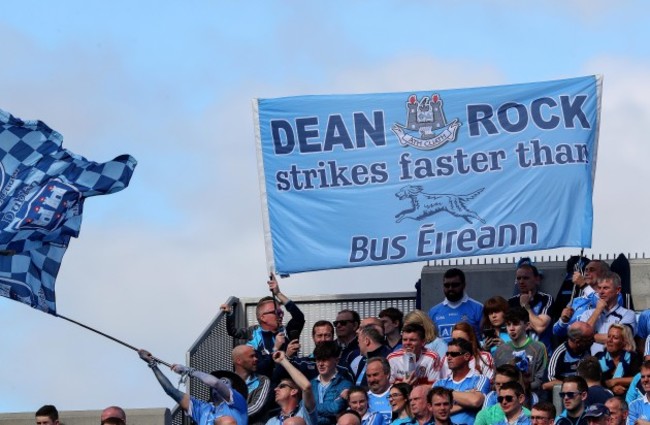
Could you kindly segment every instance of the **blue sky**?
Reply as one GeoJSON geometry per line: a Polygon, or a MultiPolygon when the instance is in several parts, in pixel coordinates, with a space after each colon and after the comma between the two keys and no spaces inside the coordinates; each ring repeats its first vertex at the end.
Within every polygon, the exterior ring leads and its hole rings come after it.
{"type": "MultiPolygon", "coordinates": [[[[59,276],[57,291],[59,312],[144,348],[171,362],[182,362],[187,348],[229,295],[258,297],[265,294],[265,262],[254,141],[251,99],[308,94],[357,93],[424,90],[539,81],[593,74],[604,74],[603,110],[596,185],[593,253],[644,252],[650,233],[641,221],[650,208],[642,183],[649,182],[647,130],[650,126],[648,3],[640,1],[458,2],[421,1],[405,2],[284,2],[130,1],[94,2],[65,0],[57,2],[22,1],[4,5],[0,23],[4,57],[0,69],[0,108],[24,119],[41,119],[64,135],[64,147],[91,159],[103,162],[126,151],[139,160],[130,188],[118,194],[87,200],[81,237],[71,242],[59,276]]],[[[49,402],[64,410],[99,409],[114,403],[129,407],[154,407],[174,405],[133,352],[70,324],[1,298],[0,317],[2,347],[0,412],[32,411],[49,402]]],[[[410,290],[423,264],[298,274],[280,283],[288,295],[348,293],[353,281],[369,291],[410,290]]]]}

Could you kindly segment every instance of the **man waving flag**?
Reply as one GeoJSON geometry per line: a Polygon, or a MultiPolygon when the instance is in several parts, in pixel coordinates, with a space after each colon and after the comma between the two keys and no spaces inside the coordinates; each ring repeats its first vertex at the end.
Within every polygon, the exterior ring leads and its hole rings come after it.
{"type": "Polygon", "coordinates": [[[130,155],[123,155],[103,164],[89,161],[62,148],[62,136],[40,121],[23,121],[0,109],[0,295],[19,301],[51,314],[56,314],[55,293],[55,281],[62,259],[71,237],[77,237],[80,230],[85,197],[114,193],[127,187],[137,162],[130,155]]]}

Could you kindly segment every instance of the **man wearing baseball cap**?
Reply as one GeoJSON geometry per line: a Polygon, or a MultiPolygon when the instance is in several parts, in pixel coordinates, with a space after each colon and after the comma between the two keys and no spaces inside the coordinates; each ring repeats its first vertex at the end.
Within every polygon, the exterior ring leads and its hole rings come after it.
{"type": "Polygon", "coordinates": [[[141,359],[147,362],[165,392],[179,404],[198,425],[213,425],[216,419],[226,416],[234,418],[238,425],[248,425],[247,406],[247,389],[246,384],[235,372],[225,371],[216,371],[209,374],[181,365],[172,365],[172,370],[178,374],[191,376],[199,379],[210,387],[210,403],[191,396],[175,388],[158,367],[158,361],[147,350],[139,350],[138,353],[141,359]]]}
{"type": "Polygon", "coordinates": [[[607,425],[609,421],[610,411],[604,404],[597,403],[591,405],[586,408],[583,416],[587,421],[588,425],[607,425]]]}

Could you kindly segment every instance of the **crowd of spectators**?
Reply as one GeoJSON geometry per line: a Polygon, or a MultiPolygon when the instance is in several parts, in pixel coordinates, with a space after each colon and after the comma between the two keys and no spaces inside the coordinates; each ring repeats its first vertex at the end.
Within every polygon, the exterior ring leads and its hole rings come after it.
{"type": "Polygon", "coordinates": [[[256,309],[257,325],[238,330],[231,306],[223,305],[229,336],[247,341],[232,351],[234,374],[208,374],[174,364],[173,371],[195,377],[212,387],[211,401],[199,400],[174,388],[159,370],[155,358],[142,349],[140,356],[150,365],[163,388],[201,425],[229,418],[239,424],[375,425],[392,424],[538,425],[565,424],[650,425],[650,320],[650,310],[637,314],[623,306],[620,277],[603,261],[593,260],[571,277],[575,289],[564,306],[554,306],[554,297],[539,290],[543,276],[531,261],[520,261],[515,275],[516,285],[511,298],[492,297],[481,303],[471,298],[464,272],[454,267],[445,273],[441,284],[445,299],[427,311],[402,311],[390,306],[374,317],[361,317],[355,310],[343,309],[331,320],[319,318],[310,329],[315,348],[312,353],[301,353],[299,337],[306,320],[297,305],[284,295],[273,277],[268,283],[272,296],[260,299],[256,309]],[[562,401],[559,411],[552,402],[554,394],[562,401]],[[285,308],[292,318],[284,324],[285,308]]]}

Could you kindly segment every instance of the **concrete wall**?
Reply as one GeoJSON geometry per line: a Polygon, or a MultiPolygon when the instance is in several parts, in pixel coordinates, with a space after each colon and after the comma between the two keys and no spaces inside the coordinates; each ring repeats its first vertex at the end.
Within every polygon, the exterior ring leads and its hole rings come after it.
{"type": "MultiPolygon", "coordinates": [[[[171,425],[171,414],[169,409],[163,408],[155,408],[151,409],[125,409],[127,416],[127,425],[171,425]]],[[[59,418],[62,425],[99,425],[100,421],[101,410],[87,411],[59,411],[59,418]]],[[[34,411],[28,413],[18,413],[0,414],[0,425],[35,425],[34,411]]]]}
{"type": "MultiPolygon", "coordinates": [[[[422,270],[422,307],[426,312],[432,306],[443,300],[442,282],[444,272],[450,268],[459,268],[465,272],[467,283],[466,289],[469,296],[481,302],[493,296],[500,295],[507,299],[514,293],[516,263],[490,263],[456,264],[448,262],[444,265],[425,266],[422,270]]],[[[634,258],[630,260],[632,291],[635,309],[640,311],[650,308],[650,258],[634,258]]],[[[545,276],[540,290],[550,294],[555,297],[566,274],[566,261],[538,261],[534,263],[545,276]]],[[[613,259],[604,259],[610,264],[613,259]]]]}

